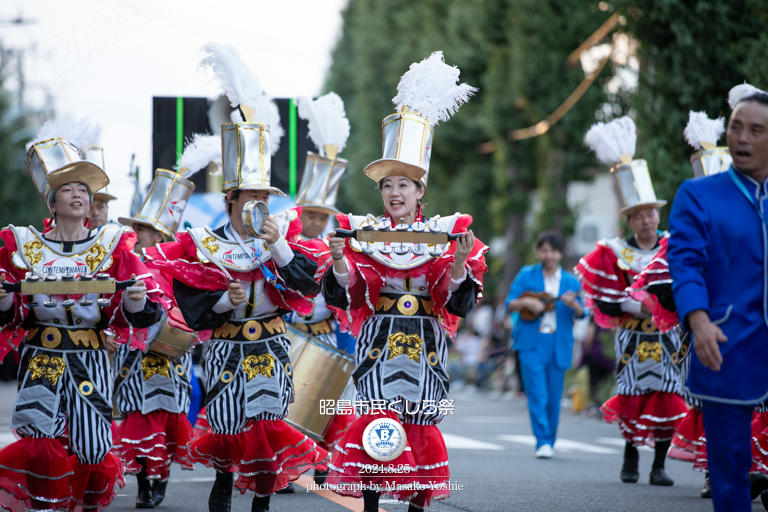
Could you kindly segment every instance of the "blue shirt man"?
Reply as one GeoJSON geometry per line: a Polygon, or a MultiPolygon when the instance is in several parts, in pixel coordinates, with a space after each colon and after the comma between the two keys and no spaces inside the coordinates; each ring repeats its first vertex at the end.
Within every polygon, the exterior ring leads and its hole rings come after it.
{"type": "Polygon", "coordinates": [[[687,385],[691,394],[701,399],[713,501],[716,512],[752,510],[748,474],[751,463],[751,424],[753,405],[768,398],[768,226],[766,222],[766,179],[768,175],[768,94],[760,93],[743,99],[735,105],[727,129],[727,141],[734,164],[728,172],[684,182],[678,191],[670,216],[669,266],[673,281],[673,294],[680,319],[692,332],[696,358],[692,359],[687,385]]]}
{"type": "Polygon", "coordinates": [[[540,263],[523,267],[512,284],[505,303],[510,312],[527,310],[537,316],[532,320],[525,320],[522,314],[515,324],[513,336],[521,365],[523,383],[527,396],[532,428],[536,441],[536,458],[552,458],[556,436],[565,371],[571,366],[573,341],[573,317],[583,318],[584,310],[577,295],[581,285],[575,276],[563,270],[559,263],[562,256],[563,243],[561,238],[553,233],[542,233],[536,240],[536,256],[540,263]],[[547,302],[535,297],[520,297],[524,292],[547,293],[552,299],[553,308],[547,311],[547,302]]]}

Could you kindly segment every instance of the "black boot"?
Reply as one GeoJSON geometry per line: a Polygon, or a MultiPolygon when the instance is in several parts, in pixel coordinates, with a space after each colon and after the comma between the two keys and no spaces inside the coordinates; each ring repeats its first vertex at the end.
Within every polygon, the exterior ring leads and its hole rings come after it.
{"type": "Polygon", "coordinates": [[[760,495],[761,501],[765,510],[768,511],[768,491],[766,492],[764,492],[760,495]]]}
{"type": "Polygon", "coordinates": [[[376,491],[370,490],[363,490],[362,493],[363,494],[364,506],[363,512],[378,512],[378,505],[380,493],[376,491]]]}
{"type": "Polygon", "coordinates": [[[150,482],[147,478],[146,469],[146,459],[137,459],[137,462],[140,462],[142,467],[140,471],[136,476],[138,485],[138,491],[136,499],[136,508],[141,509],[150,509],[155,508],[155,503],[150,482]]]}
{"type": "Polygon", "coordinates": [[[296,492],[295,488],[293,484],[294,483],[289,483],[287,486],[275,492],[278,494],[292,494],[296,492]]]}
{"type": "Polygon", "coordinates": [[[667,486],[671,486],[675,483],[666,473],[664,469],[665,460],[671,441],[667,440],[668,441],[656,441],[655,448],[655,456],[650,475],[650,485],[667,486]]]}
{"type": "Polygon", "coordinates": [[[314,482],[318,485],[322,485],[324,484],[329,473],[328,471],[324,471],[318,470],[316,468],[314,475],[314,482]]]}
{"type": "Polygon", "coordinates": [[[749,477],[751,492],[751,499],[753,500],[762,495],[764,491],[768,490],[768,477],[764,473],[758,472],[750,472],[749,477]]]}
{"type": "Polygon", "coordinates": [[[217,472],[216,479],[209,498],[209,512],[231,512],[231,502],[234,479],[233,473],[225,473],[217,472]]]}
{"type": "Polygon", "coordinates": [[[152,492],[154,499],[156,508],[161,504],[165,496],[168,483],[168,480],[162,481],[158,480],[154,480],[152,484],[152,492]]]}
{"type": "Polygon", "coordinates": [[[409,505],[408,512],[422,512],[425,510],[424,509],[417,506],[412,503],[409,503],[409,505]]]}
{"type": "Polygon", "coordinates": [[[705,475],[705,482],[700,494],[702,498],[709,499],[713,498],[712,497],[710,481],[708,472],[706,472],[705,475]]]}
{"type": "Polygon", "coordinates": [[[269,512],[270,495],[262,497],[254,496],[252,504],[251,512],[269,512]]]}
{"type": "Polygon", "coordinates": [[[625,446],[624,460],[620,475],[622,482],[629,483],[636,483],[639,479],[638,465],[639,457],[638,450],[631,443],[627,442],[625,446]]]}

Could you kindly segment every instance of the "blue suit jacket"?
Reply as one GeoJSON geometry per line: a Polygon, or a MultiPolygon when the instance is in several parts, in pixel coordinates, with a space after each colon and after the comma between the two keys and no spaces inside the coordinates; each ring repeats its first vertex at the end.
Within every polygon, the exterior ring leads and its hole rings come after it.
{"type": "MultiPolygon", "coordinates": [[[[557,327],[555,333],[555,365],[558,369],[565,370],[570,368],[572,360],[574,311],[558,300],[556,307],[556,315],[557,327]]],[[[541,263],[532,265],[524,266],[520,271],[513,282],[506,300],[506,305],[518,298],[523,292],[532,291],[539,293],[544,291],[544,277],[541,263]]],[[[513,330],[514,348],[519,352],[533,351],[542,346],[538,341],[541,335],[539,332],[540,318],[533,321],[525,321],[519,317],[513,330]]],[[[580,283],[574,275],[562,269],[559,294],[561,295],[568,291],[580,292],[580,283]]]]}
{"type": "MultiPolygon", "coordinates": [[[[708,312],[711,320],[718,324],[728,338],[727,342],[719,345],[724,360],[719,373],[704,367],[696,356],[692,355],[691,368],[686,386],[693,395],[703,399],[738,404],[753,404],[768,398],[768,228],[762,224],[756,209],[739,190],[727,172],[713,176],[685,181],[678,190],[670,216],[670,232],[668,260],[673,282],[673,293],[679,317],[683,322],[690,312],[701,309],[708,312]]],[[[737,173],[758,206],[765,211],[767,196],[757,181],[737,173]]]]}

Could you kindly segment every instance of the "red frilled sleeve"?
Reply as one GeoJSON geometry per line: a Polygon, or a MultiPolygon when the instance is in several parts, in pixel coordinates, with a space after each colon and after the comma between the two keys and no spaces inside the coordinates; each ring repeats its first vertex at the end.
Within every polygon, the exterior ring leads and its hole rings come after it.
{"type": "MultiPolygon", "coordinates": [[[[12,350],[17,350],[26,332],[20,328],[28,311],[23,305],[24,298],[20,295],[16,293],[12,307],[13,313],[13,319],[7,324],[0,328],[0,361],[4,358],[7,353],[12,350]]],[[[17,243],[12,231],[9,229],[4,229],[0,231],[0,238],[5,246],[0,248],[0,273],[5,273],[7,282],[12,283],[16,283],[25,278],[26,270],[17,268],[11,261],[14,253],[18,250],[17,243]]]]}
{"type": "Polygon", "coordinates": [[[627,313],[621,316],[611,316],[603,314],[594,304],[598,301],[613,303],[620,303],[629,299],[624,271],[619,268],[617,257],[610,248],[598,242],[597,248],[593,251],[580,259],[574,270],[582,285],[586,298],[586,306],[594,309],[594,317],[597,324],[606,329],[611,329],[615,328],[627,320],[631,318],[631,314],[627,313]]]}
{"type": "Polygon", "coordinates": [[[654,322],[662,333],[669,331],[680,323],[677,314],[668,310],[663,307],[655,294],[649,292],[649,288],[655,285],[671,285],[672,281],[667,260],[668,239],[665,237],[660,239],[660,248],[654,257],[637,277],[628,291],[630,296],[636,300],[643,303],[651,312],[654,322]]]}

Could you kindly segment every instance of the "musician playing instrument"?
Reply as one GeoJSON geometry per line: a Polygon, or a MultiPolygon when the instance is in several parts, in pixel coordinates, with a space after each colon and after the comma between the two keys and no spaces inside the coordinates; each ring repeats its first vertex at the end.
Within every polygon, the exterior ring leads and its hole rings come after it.
{"type": "Polygon", "coordinates": [[[120,460],[111,452],[112,383],[108,353],[100,335],[106,327],[116,332],[118,342],[127,343],[131,331],[134,344],[142,348],[147,328],[161,320],[160,290],[139,258],[132,251],[136,236],[125,227],[109,225],[93,230],[86,227],[93,194],[110,182],[101,168],[80,158],[84,128],[70,119],[44,124],[27,155],[27,165],[35,184],[54,217],[53,229],[42,235],[37,229],[10,226],[0,232],[5,247],[0,248],[0,281],[18,283],[30,275],[50,294],[22,295],[28,282],[22,282],[21,293],[8,293],[0,287],[0,358],[27,333],[19,375],[19,389],[11,427],[22,438],[0,450],[0,506],[10,510],[102,510],[115,497],[115,484],[124,485],[120,460]],[[86,287],[110,285],[110,278],[121,281],[138,279],[134,285],[113,294],[56,294],[55,289],[78,291],[86,287]]]}
{"type": "Polygon", "coordinates": [[[533,433],[536,438],[536,458],[551,458],[556,438],[565,371],[571,367],[573,346],[573,328],[574,318],[584,318],[584,310],[579,297],[580,285],[575,276],[563,270],[559,263],[563,255],[563,242],[560,236],[551,232],[543,232],[536,239],[536,257],[540,263],[523,267],[513,282],[506,300],[508,310],[512,312],[528,310],[535,317],[531,320],[519,319],[515,324],[513,333],[514,349],[518,352],[533,433]],[[544,293],[554,301],[547,303],[525,292],[544,293]]]}
{"type": "Polygon", "coordinates": [[[319,292],[316,257],[310,248],[288,241],[301,232],[300,207],[271,217],[264,206],[270,194],[285,195],[270,184],[272,155],[278,148],[279,136],[272,138],[270,133],[282,133],[278,109],[264,93],[233,47],[208,42],[204,64],[211,65],[220,83],[238,86],[225,91],[233,105],[239,107],[246,122],[222,125],[223,186],[230,222],[218,228],[200,227],[177,233],[177,240],[145,251],[151,267],[164,274],[173,285],[174,298],[189,326],[196,331],[213,329],[205,361],[207,397],[206,412],[212,431],[195,440],[190,449],[192,459],[218,471],[209,500],[210,512],[230,512],[233,484],[242,492],[255,491],[252,512],[268,511],[270,496],[311,468],[323,468],[328,453],[284,421],[294,397],[290,345],[282,315],[291,310],[306,315],[312,310],[312,297],[319,292]],[[242,104],[243,98],[257,103],[252,105],[242,104]]]}
{"type": "Polygon", "coordinates": [[[426,60],[412,65],[401,81],[396,102],[400,111],[383,121],[384,157],[368,165],[364,172],[377,183],[385,206],[385,216],[338,215],[341,229],[402,233],[426,243],[370,242],[331,235],[329,244],[335,265],[323,275],[323,295],[340,323],[347,325],[356,337],[354,378],[357,386],[356,400],[368,405],[356,412],[362,413],[333,451],[326,484],[341,495],[363,496],[365,511],[378,511],[379,492],[400,500],[411,500],[409,510],[423,510],[432,500],[448,498],[448,456],[438,424],[446,412],[449,379],[446,371],[447,335],[453,335],[459,318],[468,315],[481,295],[482,275],[486,270],[484,255],[487,249],[468,229],[472,219],[465,214],[427,218],[422,211],[421,199],[425,195],[434,124],[449,117],[445,112],[438,113],[431,102],[447,96],[446,112],[454,112],[475,90],[467,85],[456,86],[459,70],[443,63],[442,52],[436,52],[426,60]],[[402,425],[408,445],[402,453],[386,463],[399,469],[394,473],[376,470],[383,465],[364,450],[363,432],[373,420],[387,418],[402,425]],[[430,231],[461,234],[456,242],[429,246],[430,231]],[[415,73],[423,75],[417,85],[409,78],[415,73]],[[383,482],[397,482],[398,488],[383,488],[383,482]],[[435,96],[425,97],[422,88],[430,88],[435,96]]]}

